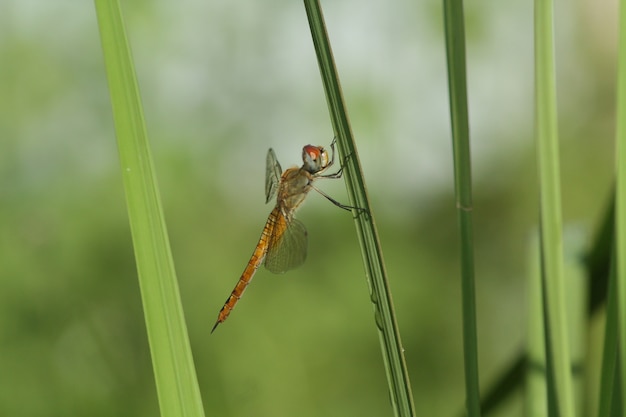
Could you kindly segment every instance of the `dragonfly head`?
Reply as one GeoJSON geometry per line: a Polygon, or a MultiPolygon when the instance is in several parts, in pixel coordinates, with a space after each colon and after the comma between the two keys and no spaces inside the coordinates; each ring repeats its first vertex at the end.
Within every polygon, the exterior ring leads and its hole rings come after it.
{"type": "Polygon", "coordinates": [[[304,169],[312,174],[318,173],[324,169],[329,165],[329,156],[327,151],[323,147],[319,146],[308,145],[303,148],[303,165],[304,169]]]}

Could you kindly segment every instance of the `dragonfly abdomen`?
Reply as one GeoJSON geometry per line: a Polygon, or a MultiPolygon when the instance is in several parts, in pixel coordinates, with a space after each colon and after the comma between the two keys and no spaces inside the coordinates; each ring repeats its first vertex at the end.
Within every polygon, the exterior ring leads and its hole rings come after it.
{"type": "Polygon", "coordinates": [[[218,315],[218,319],[211,331],[211,334],[219,324],[226,320],[230,313],[241,298],[245,290],[259,267],[263,262],[266,256],[268,248],[268,240],[276,223],[279,208],[277,206],[270,214],[257,245],[246,267],[236,285],[218,315]]]}

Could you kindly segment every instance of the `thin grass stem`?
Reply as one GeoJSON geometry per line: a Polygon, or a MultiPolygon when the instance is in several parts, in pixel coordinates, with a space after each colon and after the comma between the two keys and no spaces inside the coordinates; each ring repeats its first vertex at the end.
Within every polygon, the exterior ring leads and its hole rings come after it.
{"type": "Polygon", "coordinates": [[[619,395],[614,386],[616,380],[617,356],[617,330],[618,324],[617,309],[616,284],[615,264],[612,260],[609,273],[609,283],[606,312],[604,343],[601,370],[598,406],[598,417],[611,417],[612,396],[619,395]]]}
{"type": "MultiPolygon", "coordinates": [[[[626,1],[621,1],[619,8],[619,47],[618,62],[616,132],[617,175],[616,184],[616,241],[617,303],[618,325],[617,329],[618,347],[618,372],[621,388],[620,398],[626,398],[626,1]]],[[[622,407],[626,408],[626,401],[622,401],[622,407]]],[[[626,409],[622,409],[622,415],[626,414],[626,409]]]]}
{"type": "Polygon", "coordinates": [[[561,416],[574,417],[574,406],[568,331],[565,299],[566,295],[564,279],[560,178],[559,169],[554,52],[553,2],[549,0],[535,0],[535,116],[538,168],[539,166],[540,194],[541,244],[544,285],[546,299],[548,364],[553,370],[548,374],[553,376],[556,408],[561,416]]]}
{"type": "Polygon", "coordinates": [[[358,238],[360,243],[371,300],[374,304],[375,322],[378,329],[388,381],[392,406],[396,416],[414,416],[414,407],[411,389],[398,327],[396,320],[379,240],[368,198],[359,159],[350,126],[332,53],[319,1],[315,0],[305,0],[304,2],[330,113],[332,125],[337,138],[338,152],[343,161],[345,182],[351,206],[362,209],[353,211],[358,238]]]}
{"type": "Polygon", "coordinates": [[[473,209],[472,194],[471,166],[467,95],[463,4],[461,0],[444,0],[444,13],[450,106],[453,142],[456,203],[460,232],[463,331],[466,401],[467,414],[471,417],[481,416],[478,362],[478,349],[475,292],[473,231],[472,213],[473,209]]]}
{"type": "Polygon", "coordinates": [[[527,348],[528,352],[528,365],[526,374],[525,395],[525,411],[524,415],[536,417],[548,417],[547,396],[546,350],[544,318],[545,318],[543,285],[542,285],[539,237],[537,233],[531,242],[529,254],[528,285],[529,300],[527,348]]]}

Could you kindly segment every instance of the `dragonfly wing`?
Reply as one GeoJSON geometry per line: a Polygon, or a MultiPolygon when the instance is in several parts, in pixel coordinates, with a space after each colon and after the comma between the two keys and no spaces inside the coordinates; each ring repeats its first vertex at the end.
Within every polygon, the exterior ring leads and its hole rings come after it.
{"type": "Polygon", "coordinates": [[[266,180],[265,184],[266,204],[273,198],[277,191],[282,171],[281,167],[272,148],[268,150],[266,161],[266,180]]]}
{"type": "Polygon", "coordinates": [[[288,223],[281,215],[279,221],[285,222],[282,225],[277,223],[272,236],[270,237],[269,246],[265,261],[265,265],[267,269],[274,273],[282,273],[295,268],[303,264],[306,258],[307,250],[307,232],[305,227],[299,220],[293,219],[288,223]]]}

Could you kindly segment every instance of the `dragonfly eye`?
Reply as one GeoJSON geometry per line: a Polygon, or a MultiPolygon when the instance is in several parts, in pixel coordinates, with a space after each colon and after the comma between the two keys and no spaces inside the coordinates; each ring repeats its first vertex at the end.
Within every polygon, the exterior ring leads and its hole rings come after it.
{"type": "Polygon", "coordinates": [[[327,167],[329,159],[327,151],[322,147],[317,147],[312,145],[308,145],[303,148],[303,159],[304,167],[308,172],[312,173],[316,173],[327,167]]]}

